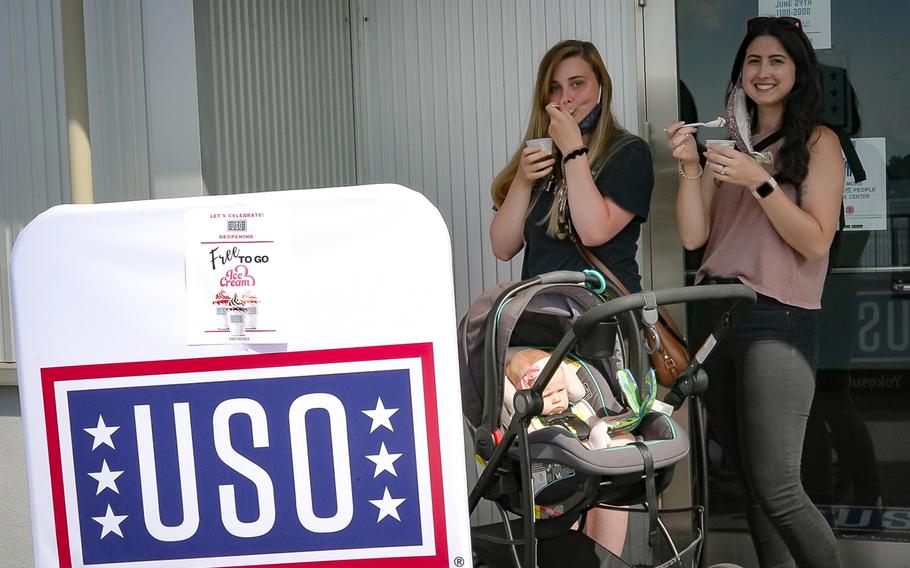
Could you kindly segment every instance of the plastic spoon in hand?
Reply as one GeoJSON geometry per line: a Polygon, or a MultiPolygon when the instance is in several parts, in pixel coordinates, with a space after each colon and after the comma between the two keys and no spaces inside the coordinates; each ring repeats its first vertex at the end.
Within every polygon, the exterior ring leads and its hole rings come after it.
{"type": "Polygon", "coordinates": [[[718,117],[711,121],[705,123],[699,122],[692,123],[688,124],[684,124],[681,128],[688,127],[699,127],[716,128],[720,128],[726,126],[726,120],[722,117],[718,117]]]}

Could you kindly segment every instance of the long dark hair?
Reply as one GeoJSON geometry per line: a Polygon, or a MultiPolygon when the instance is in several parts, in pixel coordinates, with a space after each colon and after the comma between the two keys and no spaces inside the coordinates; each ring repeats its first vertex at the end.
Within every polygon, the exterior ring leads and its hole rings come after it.
{"type": "MultiPolygon", "coordinates": [[[[809,139],[815,127],[821,123],[823,94],[821,84],[821,71],[813,47],[802,30],[787,19],[775,18],[758,18],[749,25],[748,31],[737,52],[731,72],[731,82],[727,92],[728,96],[740,78],[747,49],[754,39],[761,36],[772,36],[779,40],[795,65],[795,83],[785,102],[781,130],[783,134],[783,143],[776,160],[780,167],[775,175],[781,181],[789,181],[798,187],[805,179],[808,173],[809,151],[809,139]]],[[[747,107],[750,114],[753,132],[757,121],[756,104],[746,96],[747,107]]]]}

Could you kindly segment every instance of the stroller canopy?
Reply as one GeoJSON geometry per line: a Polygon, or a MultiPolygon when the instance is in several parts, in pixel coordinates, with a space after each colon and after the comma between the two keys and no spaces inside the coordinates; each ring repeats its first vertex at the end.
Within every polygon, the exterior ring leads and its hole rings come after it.
{"type": "MultiPolygon", "coordinates": [[[[602,297],[582,286],[561,284],[539,284],[521,291],[502,308],[499,314],[495,340],[496,379],[500,385],[504,379],[506,354],[510,345],[555,346],[580,315],[604,301],[602,297]]],[[[479,427],[483,418],[484,394],[484,355],[487,317],[500,295],[509,284],[504,284],[483,293],[472,305],[460,323],[458,331],[462,402],[464,414],[474,427],[479,427]]],[[[501,399],[496,404],[501,407],[501,399]]]]}

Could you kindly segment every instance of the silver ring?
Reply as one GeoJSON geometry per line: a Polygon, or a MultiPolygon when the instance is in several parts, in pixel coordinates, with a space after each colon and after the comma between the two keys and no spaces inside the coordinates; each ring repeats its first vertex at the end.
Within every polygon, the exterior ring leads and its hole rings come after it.
{"type": "Polygon", "coordinates": [[[726,166],[722,166],[719,171],[718,173],[721,175],[726,175],[726,166]]]}

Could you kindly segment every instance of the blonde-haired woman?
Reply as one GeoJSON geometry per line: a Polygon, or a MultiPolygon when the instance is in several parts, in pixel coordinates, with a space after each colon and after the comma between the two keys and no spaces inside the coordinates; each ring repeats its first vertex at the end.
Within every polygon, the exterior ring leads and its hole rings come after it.
{"type": "Polygon", "coordinates": [[[576,241],[588,248],[633,292],[641,290],[639,269],[635,259],[641,223],[647,219],[653,183],[652,161],[647,144],[641,139],[626,132],[617,122],[611,111],[612,83],[599,52],[591,42],[567,40],[554,45],[541,60],[537,74],[528,127],[524,139],[508,164],[494,179],[491,192],[497,211],[491,223],[490,234],[494,256],[507,261],[524,248],[523,279],[554,270],[580,270],[589,267],[575,245],[576,241]],[[551,137],[554,145],[553,154],[527,144],[528,139],[551,137]]]}
{"type": "MultiPolygon", "coordinates": [[[[500,260],[508,260],[524,248],[522,279],[557,270],[581,270],[589,267],[576,245],[576,241],[591,250],[631,292],[641,291],[639,268],[635,259],[641,223],[646,220],[653,184],[652,162],[647,144],[620,127],[611,112],[612,84],[600,54],[591,42],[568,40],[554,45],[544,56],[539,65],[527,132],[522,143],[509,162],[493,181],[492,196],[497,210],[490,227],[493,252],[500,260]],[[550,136],[555,147],[552,154],[527,144],[528,140],[550,136]]],[[[618,555],[622,552],[627,526],[627,513],[594,508],[588,512],[585,532],[605,548],[618,555]]]]}

